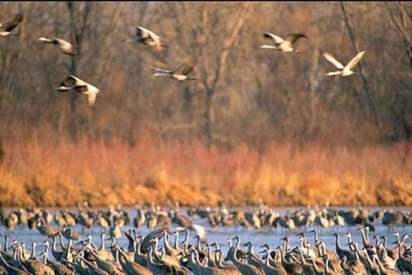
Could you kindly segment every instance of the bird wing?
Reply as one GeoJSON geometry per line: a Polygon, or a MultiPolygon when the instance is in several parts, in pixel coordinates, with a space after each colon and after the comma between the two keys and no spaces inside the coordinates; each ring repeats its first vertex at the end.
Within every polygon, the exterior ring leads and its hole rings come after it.
{"type": "Polygon", "coordinates": [[[60,87],[73,88],[76,84],[76,78],[70,75],[71,76],[69,76],[61,82],[60,87]]]}
{"type": "Polygon", "coordinates": [[[140,26],[137,27],[137,31],[136,33],[138,38],[149,38],[149,37],[156,41],[159,41],[160,39],[160,37],[152,31],[148,29],[144,28],[140,26]]]}
{"type": "Polygon", "coordinates": [[[54,44],[63,45],[65,45],[72,44],[68,42],[63,39],[55,37],[53,39],[54,44]]]}
{"type": "Polygon", "coordinates": [[[146,235],[143,239],[141,243],[141,248],[142,252],[147,252],[148,246],[150,245],[150,241],[155,238],[159,238],[159,239],[164,235],[164,231],[166,231],[170,232],[170,228],[167,226],[162,226],[152,231],[146,235]]]}
{"type": "Polygon", "coordinates": [[[154,72],[152,73],[158,73],[169,74],[172,72],[169,70],[167,70],[153,67],[153,68],[150,69],[154,72]]]}
{"type": "Polygon", "coordinates": [[[285,40],[284,39],[276,35],[269,32],[265,32],[264,35],[265,38],[269,38],[275,41],[275,43],[281,43],[285,40]]]}
{"type": "Polygon", "coordinates": [[[200,240],[203,242],[207,242],[208,235],[207,232],[206,228],[200,225],[196,224],[192,224],[191,227],[199,236],[200,240]]]}
{"type": "Polygon", "coordinates": [[[148,35],[149,36],[154,40],[159,41],[160,39],[160,37],[152,31],[147,29],[145,29],[145,30],[148,35]]]}
{"type": "Polygon", "coordinates": [[[149,37],[148,31],[147,29],[140,26],[137,26],[136,30],[136,34],[137,38],[145,38],[149,37]]]}
{"type": "Polygon", "coordinates": [[[352,69],[357,65],[363,56],[365,52],[366,51],[361,51],[363,52],[359,52],[345,67],[345,68],[352,69]]]}
{"type": "Polygon", "coordinates": [[[92,107],[95,103],[97,95],[98,92],[100,92],[96,89],[94,89],[92,90],[87,93],[88,95],[88,103],[89,107],[92,107]]]}
{"type": "Polygon", "coordinates": [[[181,66],[180,72],[182,75],[186,75],[190,73],[192,70],[193,72],[194,67],[190,65],[182,67],[181,66]]]}
{"type": "Polygon", "coordinates": [[[303,37],[307,38],[307,36],[303,34],[299,33],[295,33],[297,34],[288,34],[285,39],[285,41],[287,41],[291,44],[293,45],[298,39],[303,37]]]}
{"type": "Polygon", "coordinates": [[[339,69],[344,69],[344,66],[337,60],[332,56],[328,53],[326,52],[324,53],[323,54],[324,58],[330,62],[334,65],[339,69]]]}
{"type": "Polygon", "coordinates": [[[11,31],[21,23],[23,18],[21,17],[23,16],[16,16],[14,19],[8,22],[7,22],[3,25],[1,25],[0,29],[1,31],[5,31],[9,32],[11,31]]]}
{"type": "Polygon", "coordinates": [[[137,29],[137,37],[138,41],[143,43],[144,44],[152,46],[155,46],[157,50],[161,50],[163,46],[164,47],[168,47],[165,45],[163,45],[160,37],[152,31],[148,29],[138,26],[137,29]]]}
{"type": "Polygon", "coordinates": [[[84,93],[88,91],[88,89],[87,85],[76,85],[74,88],[74,90],[78,93],[84,93]]]}
{"type": "Polygon", "coordinates": [[[67,79],[71,79],[69,80],[73,83],[74,81],[74,86],[87,86],[88,83],[84,81],[73,75],[69,75],[67,79]]]}
{"type": "Polygon", "coordinates": [[[183,74],[181,75],[186,75],[190,73],[194,68],[194,66],[197,62],[197,57],[192,57],[189,62],[184,63],[174,70],[173,69],[173,73],[178,73],[176,72],[183,74]]]}

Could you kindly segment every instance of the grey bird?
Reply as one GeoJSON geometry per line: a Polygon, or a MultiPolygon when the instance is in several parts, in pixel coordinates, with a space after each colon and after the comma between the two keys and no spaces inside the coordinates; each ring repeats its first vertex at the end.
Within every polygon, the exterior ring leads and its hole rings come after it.
{"type": "Polygon", "coordinates": [[[197,78],[191,77],[189,75],[194,69],[194,67],[197,61],[197,58],[192,58],[189,62],[185,63],[173,70],[170,70],[158,68],[152,68],[153,76],[164,76],[172,78],[180,81],[189,80],[197,80],[197,78]]]}
{"type": "Polygon", "coordinates": [[[363,56],[365,52],[366,51],[361,51],[347,63],[346,67],[342,64],[331,55],[327,52],[323,53],[324,58],[335,66],[338,70],[333,72],[329,72],[325,75],[331,76],[336,75],[340,75],[343,77],[348,76],[354,74],[353,68],[354,70],[354,68],[359,62],[363,56]]]}
{"type": "Polygon", "coordinates": [[[57,89],[60,92],[67,92],[74,91],[78,93],[86,94],[88,97],[88,103],[89,107],[93,107],[95,103],[98,92],[99,94],[99,89],[91,84],[84,81],[72,75],[69,75],[66,79],[62,81],[60,85],[57,89]]]}
{"type": "Polygon", "coordinates": [[[272,40],[275,43],[271,44],[265,44],[260,46],[260,48],[267,49],[271,49],[283,52],[301,52],[294,48],[294,46],[298,39],[303,38],[309,38],[304,34],[300,33],[296,33],[288,34],[284,39],[274,34],[269,32],[265,32],[264,34],[264,38],[272,40]]]}
{"type": "Polygon", "coordinates": [[[74,55],[74,46],[69,42],[63,39],[55,37],[53,38],[41,37],[37,39],[38,44],[39,43],[46,43],[51,44],[59,48],[62,53],[70,56],[74,55]]]}
{"type": "Polygon", "coordinates": [[[168,46],[164,44],[163,43],[160,37],[152,31],[146,28],[137,25],[136,30],[136,38],[131,39],[129,38],[123,40],[123,42],[129,42],[133,43],[146,45],[154,48],[159,51],[163,48],[167,48],[168,46]]]}

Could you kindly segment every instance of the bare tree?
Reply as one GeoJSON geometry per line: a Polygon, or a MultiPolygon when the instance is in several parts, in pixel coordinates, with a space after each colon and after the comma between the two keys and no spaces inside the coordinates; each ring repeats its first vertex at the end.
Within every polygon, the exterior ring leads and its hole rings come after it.
{"type": "MultiPolygon", "coordinates": [[[[369,88],[365,73],[361,63],[358,65],[362,78],[364,89],[364,91],[367,97],[369,107],[371,111],[376,124],[379,127],[380,124],[377,112],[375,107],[373,101],[369,88]]],[[[354,49],[356,53],[360,52],[360,50],[358,45],[356,41],[355,35],[353,30],[347,13],[345,7],[344,3],[341,1],[340,3],[340,7],[343,15],[345,24],[348,30],[349,35],[354,49]]]]}
{"type": "Polygon", "coordinates": [[[179,43],[172,46],[179,48],[181,55],[197,56],[198,60],[196,67],[200,77],[201,90],[204,97],[203,130],[204,135],[209,145],[213,145],[214,141],[213,125],[215,121],[214,112],[214,99],[217,91],[225,81],[228,65],[228,57],[234,49],[235,42],[239,39],[240,33],[250,15],[253,8],[253,3],[236,3],[236,5],[227,3],[196,3],[190,10],[187,3],[171,3],[167,5],[174,21],[175,34],[178,36],[174,39],[179,43]],[[186,24],[189,20],[192,24],[186,24]]]}
{"type": "MultiPolygon", "coordinates": [[[[411,34],[412,28],[412,4],[405,2],[397,2],[391,2],[377,3],[376,7],[382,12],[383,16],[389,23],[395,31],[394,33],[403,41],[405,52],[405,56],[408,60],[409,66],[412,70],[412,38],[411,34]]],[[[402,72],[400,75],[400,88],[393,91],[391,97],[394,98],[388,102],[392,103],[389,107],[390,112],[395,123],[394,122],[395,127],[400,129],[401,134],[400,138],[411,142],[412,136],[412,123],[411,116],[412,100],[410,96],[410,88],[411,84],[410,77],[410,73],[407,75],[407,80],[402,72]]],[[[405,143],[403,157],[402,159],[404,166],[409,159],[411,148],[410,144],[406,144],[405,143]]]]}
{"type": "MultiPolygon", "coordinates": [[[[69,16],[71,39],[75,46],[75,53],[71,59],[71,63],[69,67],[69,74],[78,76],[78,65],[80,61],[82,56],[82,52],[83,42],[85,36],[85,32],[88,27],[88,22],[91,9],[93,2],[76,2],[68,1],[67,5],[69,16]]],[[[70,93],[70,110],[69,114],[70,118],[70,124],[69,128],[72,135],[75,139],[78,135],[78,128],[79,120],[78,113],[76,107],[77,103],[78,95],[74,93],[70,93]]]]}

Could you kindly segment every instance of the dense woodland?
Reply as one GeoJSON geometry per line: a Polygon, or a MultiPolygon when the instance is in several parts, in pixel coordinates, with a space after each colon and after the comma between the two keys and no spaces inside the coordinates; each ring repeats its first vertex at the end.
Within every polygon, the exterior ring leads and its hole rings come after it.
{"type": "Polygon", "coordinates": [[[188,204],[214,204],[223,199],[238,205],[257,203],[259,197],[271,205],[322,204],[327,201],[337,204],[411,204],[412,169],[410,146],[412,131],[412,3],[405,2],[146,2],[4,2],[0,4],[0,23],[12,19],[15,14],[22,13],[24,18],[16,36],[0,37],[0,177],[1,203],[11,206],[31,204],[53,206],[76,205],[79,201],[88,200],[92,205],[162,203],[170,200],[188,204]],[[100,88],[95,107],[88,107],[86,96],[74,93],[60,93],[56,89],[61,81],[71,73],[100,88]],[[290,33],[303,33],[308,36],[295,43],[301,53],[284,53],[258,48],[266,42],[263,32],[271,32],[283,37],[290,33]],[[152,76],[150,67],[174,68],[194,56],[198,59],[194,72],[199,81],[180,81],[152,76]],[[326,50],[345,64],[362,49],[366,52],[354,75],[347,77],[325,76],[334,66],[321,56],[326,50]],[[137,25],[152,29],[169,47],[158,53],[141,45],[121,42],[126,38],[134,38],[137,25]],[[55,46],[35,43],[40,36],[63,38],[77,45],[74,57],[63,55],[55,46]]]}

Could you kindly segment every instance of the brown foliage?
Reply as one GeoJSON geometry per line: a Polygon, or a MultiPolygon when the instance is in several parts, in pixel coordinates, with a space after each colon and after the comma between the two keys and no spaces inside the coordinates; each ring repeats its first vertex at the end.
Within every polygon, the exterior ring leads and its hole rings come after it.
{"type": "Polygon", "coordinates": [[[0,168],[2,204],[12,206],[36,205],[49,206],[74,206],[79,202],[86,200],[92,205],[122,204],[127,205],[150,203],[164,204],[167,200],[179,202],[183,205],[216,205],[221,198],[233,205],[255,204],[261,199],[271,205],[318,205],[328,201],[334,205],[358,204],[371,205],[403,205],[411,203],[409,188],[412,179],[411,164],[406,155],[409,144],[401,146],[366,146],[356,149],[345,147],[325,147],[314,144],[300,147],[290,144],[273,143],[260,153],[246,145],[238,146],[226,151],[206,147],[202,141],[159,143],[152,137],[141,140],[132,146],[118,139],[107,140],[83,138],[77,141],[56,141],[52,144],[48,141],[36,139],[29,141],[5,141],[4,146],[11,154],[6,154],[3,164],[0,168]]]}

